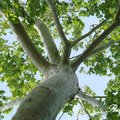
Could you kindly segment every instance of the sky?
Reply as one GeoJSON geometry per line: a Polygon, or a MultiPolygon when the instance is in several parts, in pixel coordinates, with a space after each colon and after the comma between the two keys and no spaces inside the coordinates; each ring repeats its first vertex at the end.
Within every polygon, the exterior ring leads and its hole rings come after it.
{"type": "MultiPolygon", "coordinates": [[[[110,78],[105,76],[104,77],[97,75],[92,75],[82,74],[77,71],[77,73],[76,73],[78,77],[80,88],[82,88],[86,85],[90,87],[96,94],[100,96],[104,95],[104,90],[110,78]]],[[[89,26],[94,23],[95,24],[99,23],[98,22],[98,21],[94,16],[89,18],[84,18],[83,21],[84,19],[85,25],[86,25],[84,30],[83,33],[83,34],[89,31],[89,26]]],[[[79,105],[78,105],[74,107],[74,113],[72,117],[66,114],[64,114],[60,120],[76,120],[77,116],[76,116],[78,111],[80,107],[79,105]]],[[[0,81],[0,89],[2,89],[6,91],[6,95],[10,95],[11,93],[10,94],[9,89],[5,83],[1,83],[0,81]]],[[[14,109],[11,113],[11,114],[5,116],[5,118],[1,120],[10,120],[14,113],[15,113],[16,109],[14,109]]],[[[88,120],[88,117],[85,115],[80,115],[79,118],[81,120],[88,120]]],[[[11,40],[13,39],[13,36],[7,36],[6,39],[11,40]]],[[[76,52],[75,51],[71,54],[74,56],[78,54],[79,52],[80,51],[76,52]]],[[[58,120],[60,115],[62,114],[60,113],[56,119],[57,120],[58,120]]]]}

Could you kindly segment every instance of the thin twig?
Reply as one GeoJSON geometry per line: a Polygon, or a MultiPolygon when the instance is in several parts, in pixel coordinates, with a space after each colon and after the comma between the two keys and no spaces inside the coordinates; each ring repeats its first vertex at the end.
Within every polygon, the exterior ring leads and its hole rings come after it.
{"type": "Polygon", "coordinates": [[[82,40],[90,35],[94,32],[96,31],[94,30],[96,30],[102,26],[107,20],[105,20],[103,21],[92,29],[92,30],[85,34],[81,37],[72,42],[72,45],[70,46],[73,46],[82,40]]]}
{"type": "Polygon", "coordinates": [[[93,98],[106,98],[106,96],[93,96],[93,98]]]}

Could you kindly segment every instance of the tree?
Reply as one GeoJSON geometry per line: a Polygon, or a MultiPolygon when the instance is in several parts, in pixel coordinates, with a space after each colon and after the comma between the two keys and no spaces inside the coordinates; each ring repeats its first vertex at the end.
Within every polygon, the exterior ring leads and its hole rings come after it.
{"type": "Polygon", "coordinates": [[[120,116],[119,112],[120,108],[120,89],[119,84],[120,74],[120,37],[119,33],[120,29],[120,7],[119,0],[114,1],[108,0],[104,1],[96,0],[68,0],[29,0],[25,1],[13,0],[5,0],[0,2],[0,10],[1,14],[0,19],[1,28],[0,35],[0,57],[1,55],[0,64],[0,82],[6,82],[12,94],[12,97],[6,97],[3,90],[0,90],[1,118],[4,113],[8,113],[13,108],[15,104],[21,103],[17,111],[12,120],[54,120],[61,109],[71,115],[73,106],[79,103],[86,114],[89,116],[90,120],[99,120],[103,112],[106,112],[107,119],[112,120],[119,120],[120,116]],[[115,79],[109,81],[105,91],[105,96],[98,96],[87,86],[85,90],[81,90],[79,87],[78,79],[75,73],[77,69],[81,72],[85,72],[88,74],[96,74],[110,76],[114,76],[115,79]],[[85,25],[81,18],[93,15],[99,19],[99,25],[92,24],[89,32],[85,34],[81,34],[85,25]],[[18,41],[13,41],[10,45],[9,41],[5,41],[4,36],[9,32],[16,35],[18,41]],[[79,52],[79,56],[70,56],[73,49],[79,52]],[[35,78],[39,74],[41,76],[42,82],[35,78]],[[56,45],[56,41],[61,41],[59,49],[56,45]]]}

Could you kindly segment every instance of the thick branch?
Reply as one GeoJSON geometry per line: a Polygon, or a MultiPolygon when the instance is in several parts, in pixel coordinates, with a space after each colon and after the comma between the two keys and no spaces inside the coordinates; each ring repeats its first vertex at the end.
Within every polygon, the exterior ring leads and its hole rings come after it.
{"type": "Polygon", "coordinates": [[[53,0],[46,0],[46,1],[50,7],[52,12],[55,23],[60,37],[63,42],[64,46],[64,49],[62,61],[64,63],[68,63],[69,62],[69,58],[71,50],[70,51],[71,47],[70,49],[70,44],[65,35],[62,29],[62,27],[58,18],[58,17],[55,6],[54,5],[52,1],[53,0]]]}
{"type": "Polygon", "coordinates": [[[69,59],[71,51],[71,47],[69,45],[65,45],[64,48],[62,59],[62,63],[65,64],[69,64],[69,59]]]}
{"type": "Polygon", "coordinates": [[[46,1],[50,7],[53,15],[56,26],[59,34],[61,38],[64,43],[64,44],[68,44],[68,41],[62,29],[62,27],[58,18],[58,17],[55,6],[54,5],[52,1],[53,0],[46,0],[46,1]]]}
{"type": "Polygon", "coordinates": [[[116,21],[118,22],[113,22],[115,23],[111,24],[111,26],[109,26],[107,30],[106,30],[92,42],[88,48],[84,51],[74,63],[71,64],[73,65],[71,65],[74,71],[76,71],[79,66],[86,58],[90,56],[92,52],[95,48],[95,47],[101,43],[107,36],[119,26],[120,26],[120,22],[116,21]]]}
{"type": "Polygon", "coordinates": [[[74,41],[73,40],[72,46],[73,46],[82,40],[90,35],[94,32],[96,31],[94,30],[96,30],[102,26],[106,21],[105,19],[104,21],[103,21],[92,29],[92,30],[85,34],[81,37],[77,39],[74,41]]]}
{"type": "Polygon", "coordinates": [[[102,109],[100,110],[106,111],[106,109],[107,109],[105,105],[104,105],[99,101],[93,97],[90,96],[85,94],[84,92],[80,91],[77,93],[77,97],[88,102],[89,103],[98,107],[102,109]]]}
{"type": "Polygon", "coordinates": [[[40,19],[36,18],[34,19],[35,23],[35,27],[38,32],[40,35],[42,39],[44,45],[47,51],[49,59],[51,63],[55,63],[56,64],[60,62],[60,56],[58,52],[57,48],[55,44],[51,34],[48,28],[47,27],[40,19]]]}
{"type": "MultiPolygon", "coordinates": [[[[86,59],[88,59],[93,56],[99,53],[113,45],[115,42],[116,41],[110,40],[109,42],[105,44],[94,49],[92,52],[86,59]]],[[[77,60],[81,55],[82,54],[75,56],[69,59],[73,59],[71,62],[71,64],[75,62],[76,60],[77,62],[77,60]]]]}
{"type": "MultiPolygon", "coordinates": [[[[17,38],[21,44],[22,47],[27,54],[28,56],[34,64],[43,74],[47,74],[49,69],[47,69],[51,66],[50,65],[37,50],[33,43],[32,42],[30,38],[22,24],[19,20],[20,19],[16,19],[16,21],[14,22],[11,20],[8,21],[8,23],[11,28],[15,34],[17,38]]],[[[2,15],[5,16],[3,17],[7,19],[5,15],[2,13],[2,15]]]]}
{"type": "Polygon", "coordinates": [[[23,98],[17,98],[17,99],[6,104],[0,107],[0,112],[2,112],[10,108],[14,108],[13,107],[18,105],[25,99],[23,98]]]}
{"type": "MultiPolygon", "coordinates": [[[[38,32],[39,33],[41,38],[42,38],[44,46],[45,46],[48,54],[48,59],[49,57],[50,62],[55,64],[59,63],[60,59],[60,57],[56,46],[53,39],[51,34],[49,30],[45,24],[39,19],[36,17],[34,19],[35,23],[35,27],[38,32]]],[[[31,19],[33,18],[30,18],[30,17],[26,12],[23,7],[20,5],[18,0],[12,0],[19,5],[20,6],[21,6],[22,10],[26,16],[27,18],[31,19]]]]}
{"type": "Polygon", "coordinates": [[[32,42],[24,28],[20,22],[16,24],[12,22],[9,22],[10,27],[11,27],[15,34],[16,34],[17,38],[21,44],[23,49],[24,49],[28,56],[40,71],[41,71],[45,74],[46,74],[48,66],[50,66],[49,64],[42,56],[37,50],[32,42]]]}
{"type": "Polygon", "coordinates": [[[105,44],[94,49],[90,56],[88,58],[94,55],[95,55],[100,52],[108,48],[116,42],[112,40],[111,40],[109,42],[105,44]]]}

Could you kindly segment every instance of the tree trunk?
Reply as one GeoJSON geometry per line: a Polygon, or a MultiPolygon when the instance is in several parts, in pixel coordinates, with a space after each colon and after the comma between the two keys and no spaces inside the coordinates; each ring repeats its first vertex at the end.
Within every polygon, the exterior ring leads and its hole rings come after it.
{"type": "Polygon", "coordinates": [[[41,83],[28,94],[26,98],[21,104],[18,109],[16,114],[15,115],[12,119],[13,120],[55,120],[56,117],[59,112],[66,102],[72,98],[77,93],[78,89],[78,80],[75,73],[73,72],[69,66],[61,65],[54,68],[53,67],[51,74],[52,76],[48,78],[41,83]]]}

